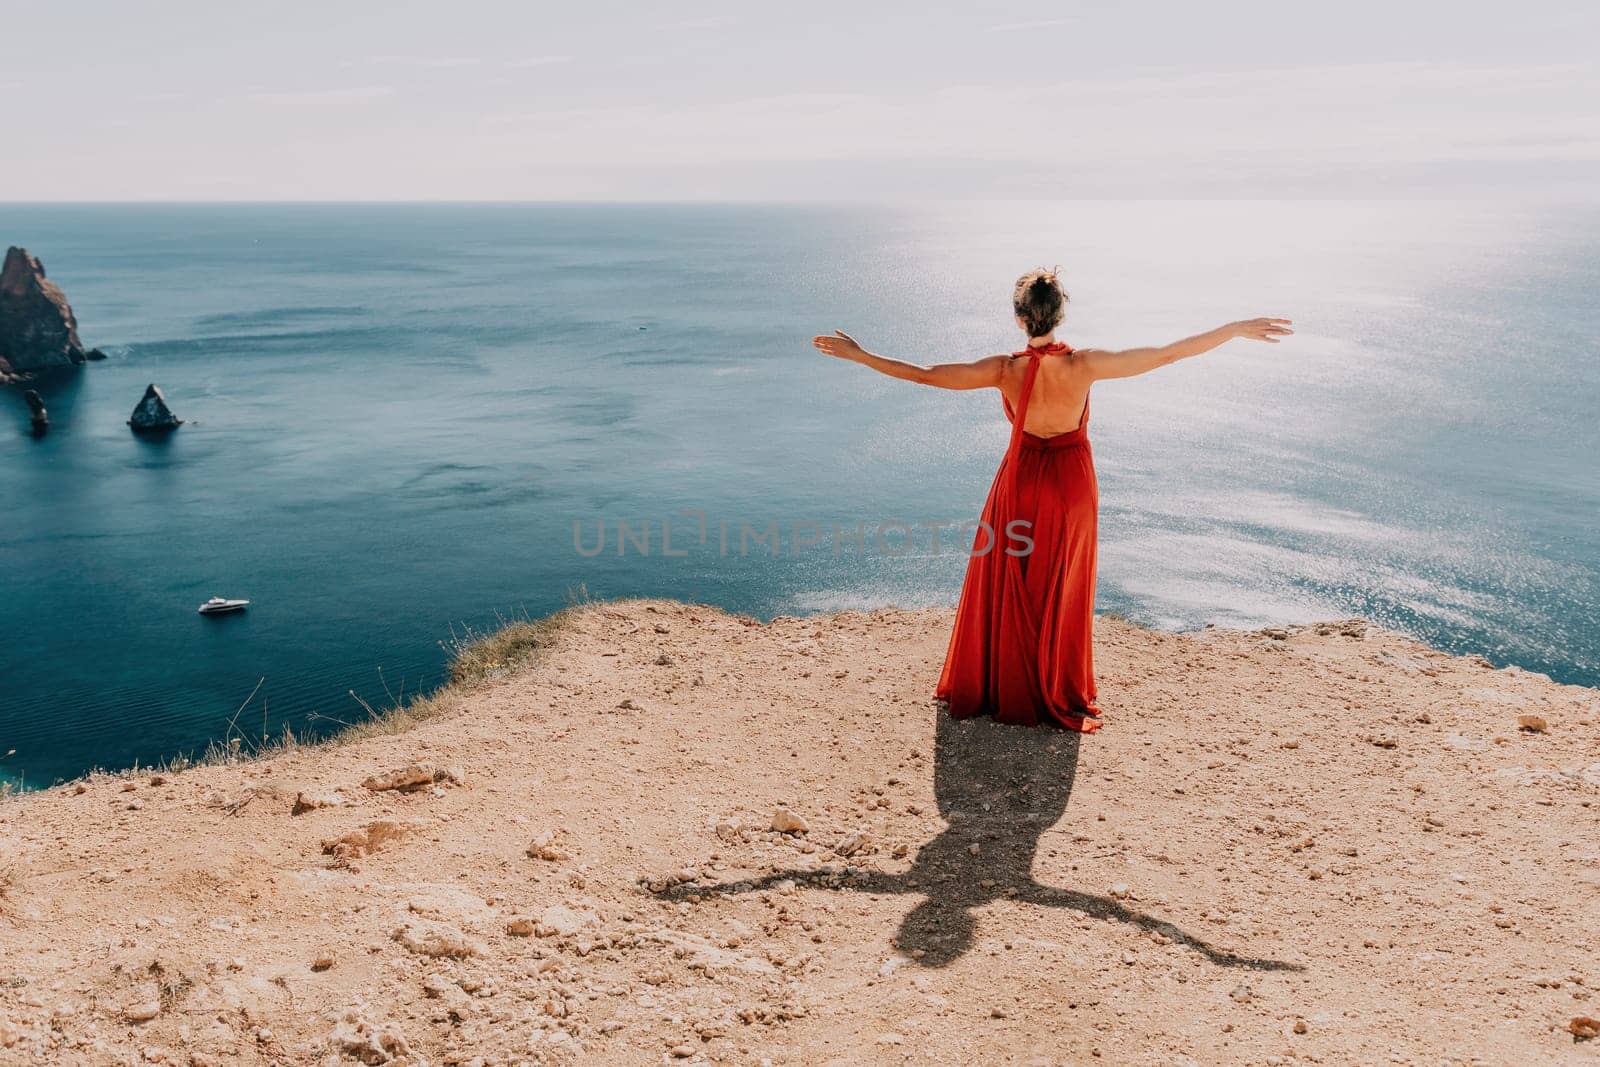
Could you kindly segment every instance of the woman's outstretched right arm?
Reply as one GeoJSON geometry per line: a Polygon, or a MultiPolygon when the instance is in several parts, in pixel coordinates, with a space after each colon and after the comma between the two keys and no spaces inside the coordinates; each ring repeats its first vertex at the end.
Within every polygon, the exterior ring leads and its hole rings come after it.
{"type": "Polygon", "coordinates": [[[1275,343],[1282,337],[1292,335],[1291,320],[1279,318],[1259,318],[1231,323],[1164,346],[1138,348],[1116,351],[1084,349],[1078,352],[1094,380],[1135,376],[1184,359],[1203,354],[1234,338],[1244,338],[1275,343]]]}
{"type": "Polygon", "coordinates": [[[939,364],[925,366],[867,352],[851,336],[836,330],[834,336],[814,336],[812,344],[824,354],[857,363],[894,378],[951,390],[968,390],[999,386],[1008,356],[992,356],[970,362],[939,364]]]}

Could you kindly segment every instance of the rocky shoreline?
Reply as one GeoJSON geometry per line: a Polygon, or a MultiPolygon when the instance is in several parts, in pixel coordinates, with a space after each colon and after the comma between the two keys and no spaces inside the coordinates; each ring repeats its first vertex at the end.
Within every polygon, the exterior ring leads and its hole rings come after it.
{"type": "MultiPolygon", "coordinates": [[[[0,274],[0,386],[20,386],[31,382],[38,374],[71,369],[108,358],[101,349],[85,349],[78,336],[76,317],[61,288],[47,278],[42,262],[22,247],[9,247],[0,274]]],[[[134,434],[150,437],[163,437],[184,424],[171,410],[162,391],[152,382],[127,421],[134,434]]],[[[24,394],[31,436],[39,439],[48,433],[50,422],[40,393],[29,388],[24,394]]]]}
{"type": "Polygon", "coordinates": [[[1096,636],[1108,724],[1094,737],[949,720],[928,699],[948,631],[949,612],[889,610],[758,622],[672,601],[593,604],[478,651],[470,678],[446,690],[409,729],[232,764],[90,778],[0,804],[0,1059],[9,1062],[230,1064],[1411,1063],[1593,1063],[1593,902],[1600,878],[1593,828],[1600,787],[1600,694],[1469,657],[1451,657],[1357,621],[1257,632],[1160,633],[1105,619],[1096,636]]]}
{"type": "Polygon", "coordinates": [[[105,356],[98,350],[86,350],[79,339],[76,318],[61,288],[48,278],[40,260],[23,248],[12,246],[7,251],[0,273],[0,382],[15,383],[38,371],[75,367],[105,356]]]}

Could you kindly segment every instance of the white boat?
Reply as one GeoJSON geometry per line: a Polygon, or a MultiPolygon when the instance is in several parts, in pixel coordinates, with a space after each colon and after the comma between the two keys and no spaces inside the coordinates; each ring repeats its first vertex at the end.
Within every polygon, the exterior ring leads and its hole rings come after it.
{"type": "Polygon", "coordinates": [[[224,614],[242,611],[251,602],[246,599],[227,599],[219,597],[212,597],[198,608],[199,613],[205,615],[224,614]]]}

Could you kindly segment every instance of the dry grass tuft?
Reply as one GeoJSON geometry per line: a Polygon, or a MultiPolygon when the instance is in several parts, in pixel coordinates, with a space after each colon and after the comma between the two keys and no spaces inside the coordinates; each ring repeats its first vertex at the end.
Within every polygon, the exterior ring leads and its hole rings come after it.
{"type": "Polygon", "coordinates": [[[440,644],[450,655],[450,684],[466,686],[508,673],[530,662],[554,643],[555,638],[587,607],[592,604],[586,589],[581,586],[568,593],[569,606],[544,618],[532,619],[523,614],[520,618],[500,619],[500,627],[490,632],[481,632],[468,628],[458,635],[453,629],[450,640],[440,644]]]}
{"type": "Polygon", "coordinates": [[[542,619],[513,622],[491,633],[468,632],[455,642],[449,670],[451,685],[469,685],[508,673],[525,664],[551,645],[570,617],[572,608],[542,619]]]}

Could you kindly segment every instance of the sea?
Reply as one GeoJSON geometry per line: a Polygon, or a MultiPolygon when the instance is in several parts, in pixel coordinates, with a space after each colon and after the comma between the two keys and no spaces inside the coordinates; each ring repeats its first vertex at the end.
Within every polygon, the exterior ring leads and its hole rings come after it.
{"type": "Polygon", "coordinates": [[[959,361],[1022,347],[1008,308],[1012,281],[1033,266],[1059,266],[1072,299],[1061,337],[1079,347],[1164,343],[1241,317],[1292,317],[1297,334],[1279,346],[1241,341],[1150,375],[1095,386],[1090,424],[1102,498],[1099,608],[1160,628],[1251,627],[1362,615],[1443,648],[1592,687],[1600,678],[1600,206],[1446,202],[965,202],[893,204],[0,204],[0,241],[34,251],[74,305],[83,341],[109,358],[35,383],[52,417],[48,435],[32,439],[20,389],[0,389],[0,779],[23,788],[281,736],[321,736],[440,685],[454,644],[584,598],[675,597],[760,616],[955,603],[974,521],[1008,436],[998,396],[917,388],[817,354],[811,335],[843,328],[872,350],[919,361],[959,361]],[[186,424],[163,440],[134,437],[125,420],[151,382],[186,424]],[[239,616],[202,618],[196,606],[212,595],[251,600],[239,616]]]}

